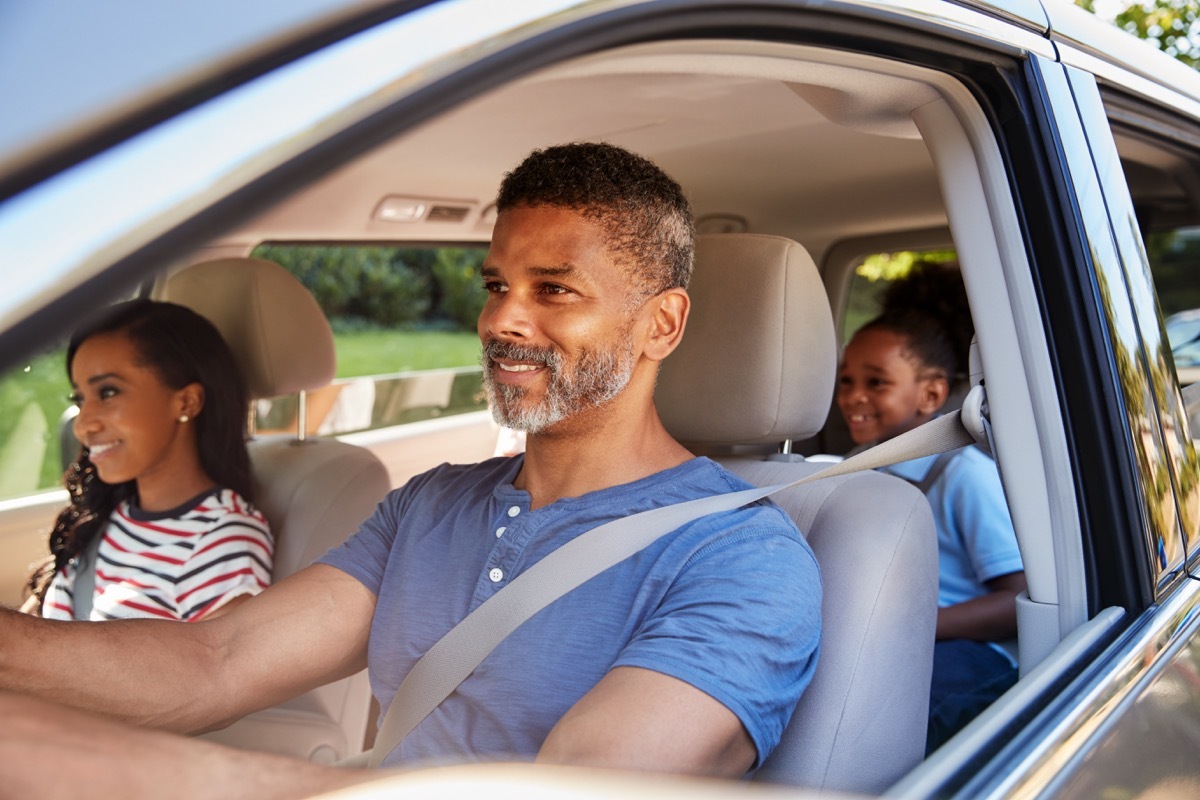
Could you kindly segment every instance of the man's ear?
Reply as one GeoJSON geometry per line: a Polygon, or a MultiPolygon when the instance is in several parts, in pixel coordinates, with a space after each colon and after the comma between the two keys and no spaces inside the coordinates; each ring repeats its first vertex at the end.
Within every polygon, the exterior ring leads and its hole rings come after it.
{"type": "Polygon", "coordinates": [[[649,334],[643,351],[647,358],[656,361],[662,361],[677,347],[683,335],[690,309],[690,299],[685,289],[676,287],[667,290],[655,296],[648,301],[649,317],[649,334]]]}
{"type": "Polygon", "coordinates": [[[939,374],[923,379],[919,392],[918,403],[918,409],[920,413],[931,416],[941,409],[948,399],[949,393],[949,384],[947,379],[939,374]]]}

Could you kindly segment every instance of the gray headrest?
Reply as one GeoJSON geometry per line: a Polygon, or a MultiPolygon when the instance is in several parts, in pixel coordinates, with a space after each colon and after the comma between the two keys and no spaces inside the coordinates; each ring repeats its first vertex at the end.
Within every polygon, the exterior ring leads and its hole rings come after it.
{"type": "Polygon", "coordinates": [[[723,445],[775,442],[809,438],[820,431],[829,412],[837,366],[835,334],[827,296],[813,260],[800,244],[781,237],[747,234],[716,234],[697,237],[695,270],[689,290],[693,306],[681,345],[663,363],[656,392],[656,404],[663,422],[675,438],[688,444],[723,445]]]}
{"type": "Polygon", "coordinates": [[[316,301],[298,279],[274,262],[253,258],[226,258],[192,265],[168,278],[162,299],[187,306],[213,322],[229,345],[241,370],[252,398],[263,399],[323,387],[334,378],[336,361],[331,328],[316,301]]]}

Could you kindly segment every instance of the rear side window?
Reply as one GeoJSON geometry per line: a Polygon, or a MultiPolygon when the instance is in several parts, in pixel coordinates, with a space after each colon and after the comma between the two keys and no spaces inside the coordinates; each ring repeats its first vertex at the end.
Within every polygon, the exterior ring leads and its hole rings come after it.
{"type": "MultiPolygon", "coordinates": [[[[333,385],[307,394],[308,432],[319,435],[336,435],[485,409],[475,322],[486,298],[478,272],[487,250],[483,246],[424,247],[348,246],[272,243],[259,246],[252,255],[282,264],[311,291],[330,322],[335,340],[337,371],[333,385]]],[[[299,399],[293,396],[257,402],[259,432],[295,430],[299,399]]]]}
{"type": "Polygon", "coordinates": [[[927,261],[935,263],[953,262],[957,260],[956,251],[947,249],[917,251],[909,250],[875,253],[867,256],[856,266],[852,274],[846,297],[846,305],[840,320],[839,331],[839,344],[844,347],[858,330],[880,313],[884,294],[891,283],[906,276],[918,261],[927,261]]]}

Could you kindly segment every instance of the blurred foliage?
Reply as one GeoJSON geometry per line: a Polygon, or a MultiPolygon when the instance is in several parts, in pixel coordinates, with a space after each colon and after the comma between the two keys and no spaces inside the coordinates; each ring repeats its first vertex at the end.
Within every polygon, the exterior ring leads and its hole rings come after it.
{"type": "Polygon", "coordinates": [[[917,261],[924,261],[936,263],[956,262],[957,256],[953,249],[945,250],[915,251],[902,251],[874,254],[866,258],[856,269],[855,275],[872,282],[881,281],[890,282],[908,275],[917,261]]]}
{"type": "Polygon", "coordinates": [[[847,295],[847,307],[842,319],[840,342],[844,345],[861,326],[879,314],[882,306],[882,297],[889,283],[908,276],[916,262],[923,261],[942,263],[957,261],[957,253],[952,249],[921,251],[897,251],[873,254],[866,257],[853,273],[847,295]]]}
{"type": "Polygon", "coordinates": [[[482,249],[474,250],[454,248],[438,249],[432,268],[432,273],[441,291],[441,311],[458,327],[465,330],[474,330],[479,316],[487,299],[487,293],[480,278],[480,269],[485,253],[482,249]]]}
{"type": "Polygon", "coordinates": [[[340,246],[267,244],[256,248],[253,255],[281,264],[308,288],[336,330],[346,331],[376,328],[445,327],[461,330],[474,330],[483,292],[478,270],[485,253],[483,248],[408,248],[377,246],[340,246]]]}
{"type": "Polygon", "coordinates": [[[60,348],[30,359],[7,374],[0,375],[0,499],[25,495],[38,490],[59,487],[62,470],[59,441],[57,433],[60,417],[69,405],[68,396],[71,390],[64,366],[65,352],[60,348]]]}
{"type": "MultiPolygon", "coordinates": [[[[1194,68],[1200,63],[1200,0],[1149,0],[1130,5],[1113,17],[1113,23],[1124,31],[1147,41],[1168,54],[1194,68]]],[[[1076,0],[1076,4],[1088,11],[1096,13],[1095,0],[1076,0]]]]}

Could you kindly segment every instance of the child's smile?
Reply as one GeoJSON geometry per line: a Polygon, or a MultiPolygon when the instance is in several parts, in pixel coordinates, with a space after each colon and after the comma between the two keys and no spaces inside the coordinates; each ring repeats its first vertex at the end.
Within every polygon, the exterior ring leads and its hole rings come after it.
{"type": "Polygon", "coordinates": [[[903,335],[885,329],[868,329],[859,332],[846,347],[839,372],[837,402],[855,444],[887,440],[929,420],[944,402],[947,392],[945,379],[928,376],[907,349],[907,342],[903,335]]]}

